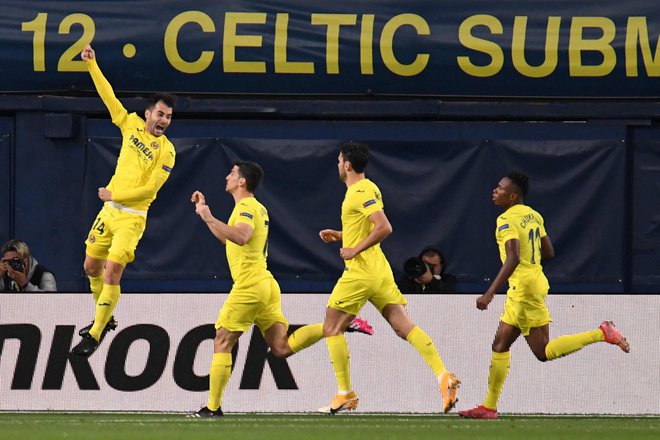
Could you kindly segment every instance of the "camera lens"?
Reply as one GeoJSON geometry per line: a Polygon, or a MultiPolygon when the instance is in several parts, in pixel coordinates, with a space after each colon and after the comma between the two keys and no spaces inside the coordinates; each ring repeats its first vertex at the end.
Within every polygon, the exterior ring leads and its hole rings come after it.
{"type": "Polygon", "coordinates": [[[23,261],[19,258],[12,258],[9,262],[9,264],[12,268],[13,269],[17,271],[22,271],[23,269],[23,261]]]}

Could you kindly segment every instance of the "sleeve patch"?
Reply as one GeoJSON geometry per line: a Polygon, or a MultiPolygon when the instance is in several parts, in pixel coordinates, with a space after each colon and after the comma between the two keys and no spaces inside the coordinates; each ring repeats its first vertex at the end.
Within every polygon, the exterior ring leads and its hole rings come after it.
{"type": "Polygon", "coordinates": [[[171,173],[172,169],[172,168],[164,164],[163,163],[162,168],[163,170],[169,173],[171,173]]]}
{"type": "Polygon", "coordinates": [[[502,231],[502,230],[510,228],[508,224],[504,224],[499,227],[498,226],[498,231],[502,231]]]}
{"type": "Polygon", "coordinates": [[[371,205],[375,204],[376,202],[376,200],[375,199],[371,199],[362,204],[364,208],[366,208],[371,205]]]}
{"type": "Polygon", "coordinates": [[[253,215],[247,212],[242,212],[238,215],[241,216],[243,216],[248,218],[252,220],[253,219],[253,215]]]}

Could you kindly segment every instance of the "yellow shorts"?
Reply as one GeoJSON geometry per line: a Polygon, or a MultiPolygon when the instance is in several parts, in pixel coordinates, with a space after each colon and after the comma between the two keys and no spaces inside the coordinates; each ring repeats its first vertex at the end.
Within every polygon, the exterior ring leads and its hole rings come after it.
{"type": "Polygon", "coordinates": [[[530,329],[543,326],[553,321],[545,304],[533,306],[527,303],[514,301],[507,297],[504,310],[500,318],[501,321],[518,328],[521,332],[523,336],[529,336],[530,329]]]}
{"type": "Polygon", "coordinates": [[[407,301],[401,293],[392,276],[385,276],[387,277],[368,279],[357,279],[341,277],[335,286],[327,302],[328,307],[354,315],[358,315],[361,309],[367,301],[371,302],[381,313],[384,307],[390,304],[399,304],[406,305],[407,301]]]}
{"type": "Polygon", "coordinates": [[[100,260],[109,260],[125,266],[134,260],[136,247],[142,236],[146,227],[146,216],[123,211],[106,205],[101,209],[94,222],[85,242],[86,246],[86,254],[93,258],[100,260]]]}
{"type": "Polygon", "coordinates": [[[288,329],[288,324],[281,310],[281,291],[277,282],[273,277],[264,279],[245,289],[232,289],[221,309],[215,326],[216,330],[221,327],[233,332],[238,331],[247,332],[253,323],[257,325],[263,335],[274,323],[282,322],[288,329]]]}

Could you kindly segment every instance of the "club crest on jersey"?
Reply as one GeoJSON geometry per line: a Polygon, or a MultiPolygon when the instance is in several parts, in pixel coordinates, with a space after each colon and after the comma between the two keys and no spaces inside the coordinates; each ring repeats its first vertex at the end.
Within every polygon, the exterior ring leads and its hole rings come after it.
{"type": "Polygon", "coordinates": [[[88,241],[91,243],[95,243],[96,240],[94,235],[92,234],[90,234],[88,238],[88,241]]]}
{"type": "Polygon", "coordinates": [[[498,231],[501,231],[509,228],[509,225],[508,224],[504,224],[499,227],[498,226],[498,231]]]}
{"type": "Polygon", "coordinates": [[[366,208],[371,205],[375,204],[377,200],[371,199],[362,204],[364,208],[366,208]]]}
{"type": "Polygon", "coordinates": [[[152,141],[150,145],[153,150],[157,150],[159,149],[159,145],[158,142],[154,141],[152,141]]]}
{"type": "Polygon", "coordinates": [[[250,213],[246,212],[242,212],[238,215],[243,216],[249,218],[249,219],[253,219],[253,215],[250,213]]]}

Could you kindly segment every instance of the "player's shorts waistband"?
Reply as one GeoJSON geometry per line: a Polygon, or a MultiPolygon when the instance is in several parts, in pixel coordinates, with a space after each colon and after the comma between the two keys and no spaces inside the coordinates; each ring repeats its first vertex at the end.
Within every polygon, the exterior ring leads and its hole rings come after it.
{"type": "Polygon", "coordinates": [[[106,206],[109,206],[116,209],[126,212],[143,216],[147,217],[147,211],[142,211],[131,208],[119,203],[112,201],[108,201],[110,202],[106,202],[106,206]]]}

